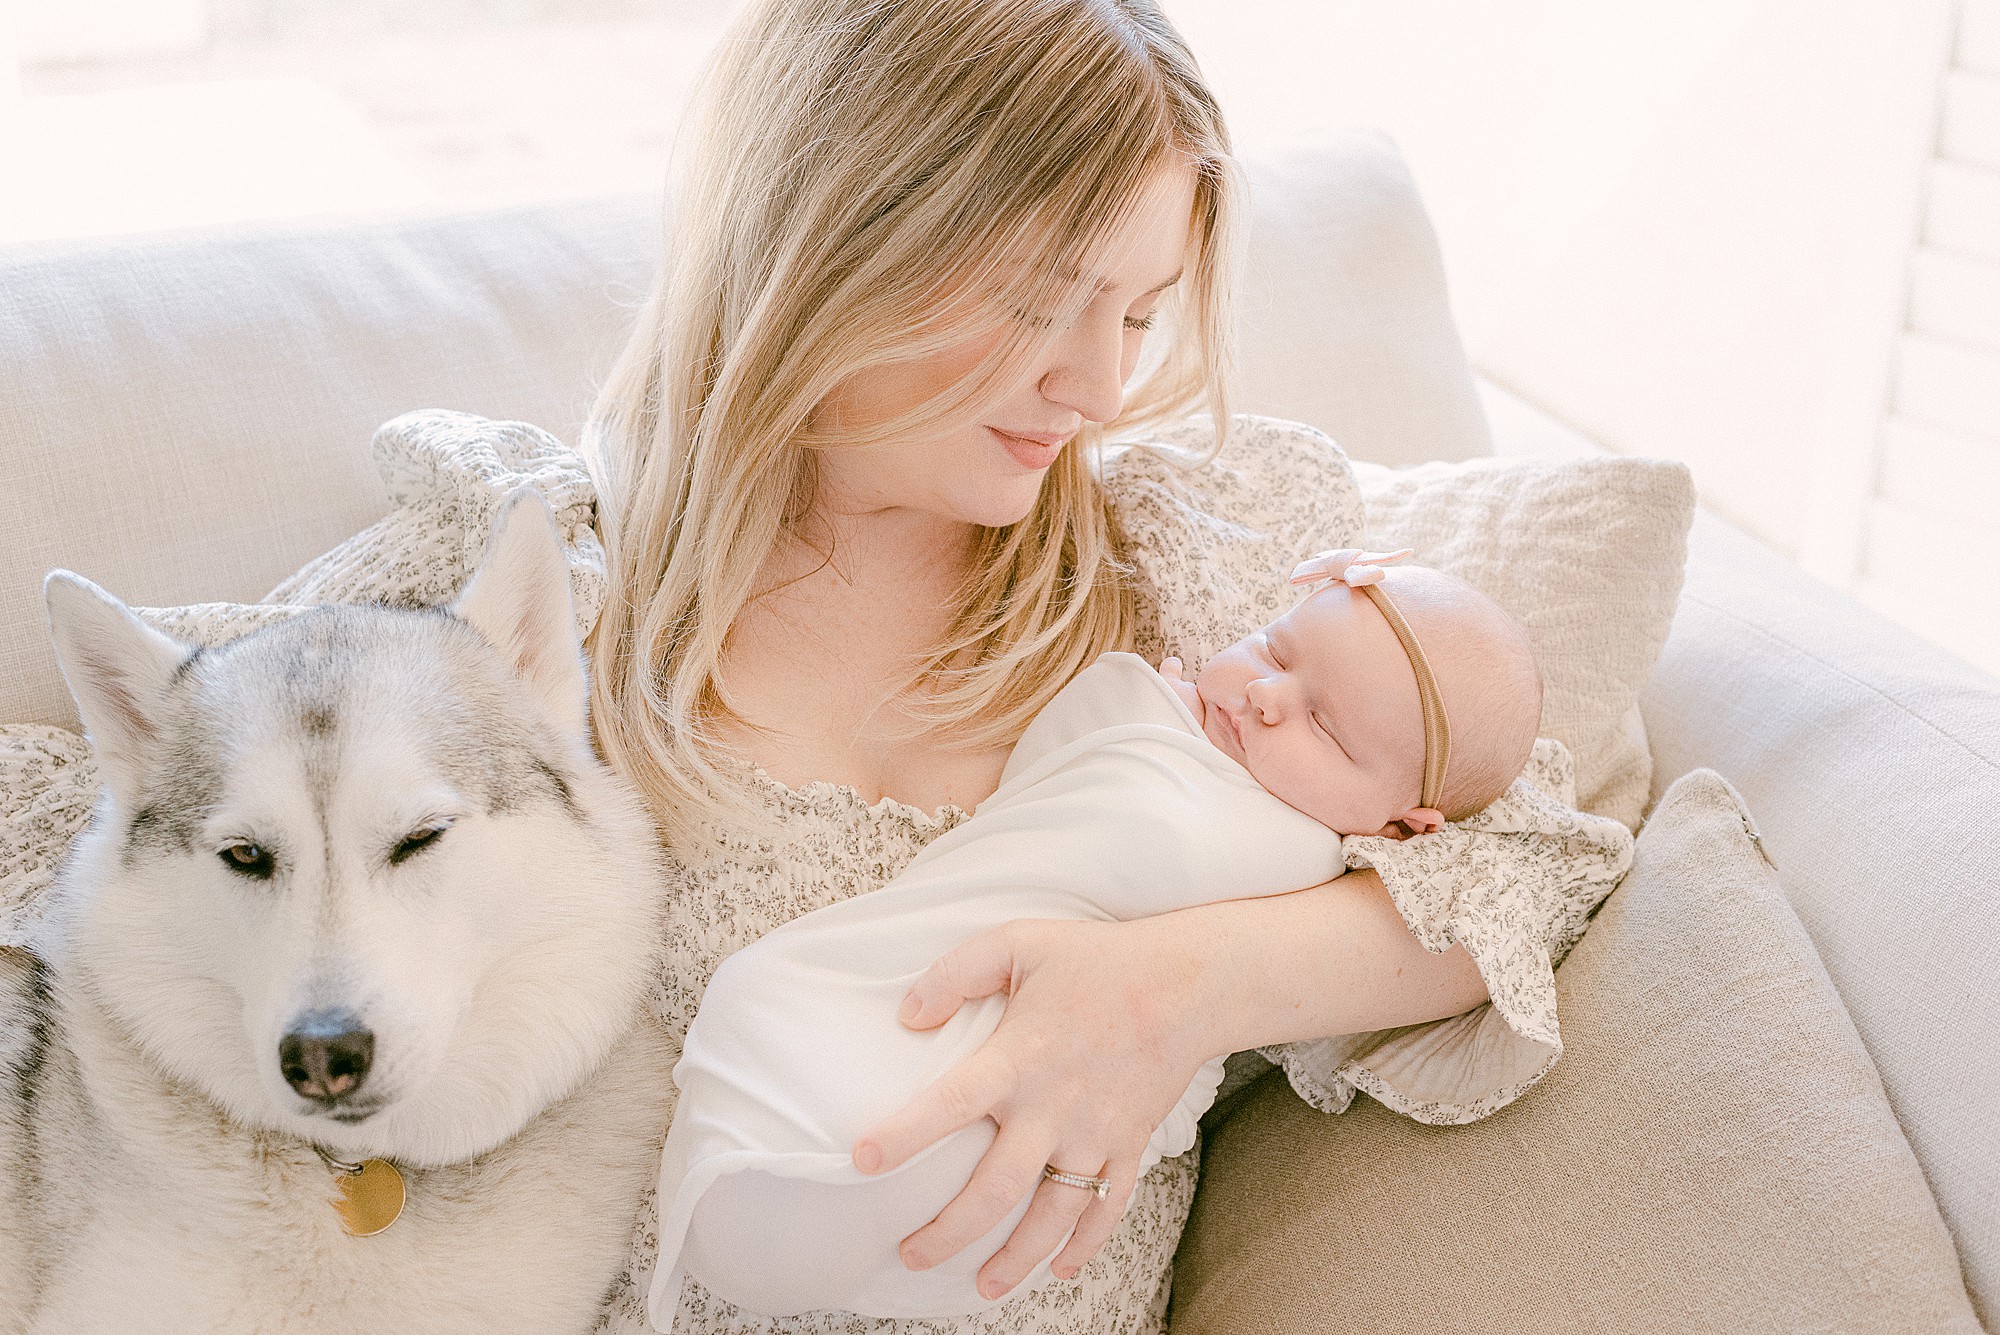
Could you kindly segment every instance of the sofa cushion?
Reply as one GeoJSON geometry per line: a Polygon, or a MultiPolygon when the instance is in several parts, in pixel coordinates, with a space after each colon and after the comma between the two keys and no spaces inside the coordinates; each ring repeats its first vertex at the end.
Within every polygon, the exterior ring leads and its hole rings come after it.
{"type": "Polygon", "coordinates": [[[1350,457],[1394,465],[1485,456],[1493,452],[1482,403],[1450,309],[1440,248],[1413,179],[1394,142],[1377,130],[1345,130],[1245,148],[1242,158],[1252,197],[1252,226],[1238,296],[1239,347],[1230,409],[1308,423],[1331,435],[1350,457]]]}
{"type": "Polygon", "coordinates": [[[1638,700],[1669,631],[1683,575],[1687,534],[1696,501],[1687,467],[1665,459],[1605,458],[1572,460],[1479,459],[1394,470],[1364,463],[1354,465],[1367,505],[1367,545],[1380,549],[1413,547],[1417,560],[1457,574],[1485,592],[1521,620],[1543,669],[1545,689],[1541,734],[1564,741],[1576,758],[1578,805],[1636,828],[1648,796],[1651,762],[1638,700]]]}
{"type": "Polygon", "coordinates": [[[655,203],[634,199],[363,223],[237,227],[106,244],[50,243],[0,250],[0,358],[10,389],[0,400],[0,515],[0,722],[75,723],[41,616],[40,580],[49,567],[70,567],[139,604],[256,600],[298,565],[383,515],[390,502],[368,459],[371,434],[389,417],[434,404],[540,425],[571,442],[589,399],[591,374],[615,349],[629,305],[650,275],[658,226],[655,203]]]}
{"type": "Polygon", "coordinates": [[[1270,1075],[1232,1105],[1205,1149],[1202,1181],[1177,1262],[1173,1294],[1175,1335],[1282,1330],[1977,1331],[1950,1237],[1853,1026],[1756,841],[1739,796],[1711,770],[1685,776],[1660,803],[1638,840],[1634,866],[1557,974],[1568,1053],[1536,1091],[1484,1121],[1446,1129],[1408,1121],[1363,1098],[1338,1118],[1311,1110],[1270,1075]]]}
{"type": "Polygon", "coordinates": [[[1956,1239],[1982,1320],[2000,1328],[2000,1023],[2000,851],[1989,827],[2000,806],[2000,681],[1806,575],[1788,559],[1706,511],[1696,519],[1681,609],[1643,702],[1659,788],[1697,765],[1728,773],[1756,812],[1785,889],[1847,1007],[1956,1239]]]}

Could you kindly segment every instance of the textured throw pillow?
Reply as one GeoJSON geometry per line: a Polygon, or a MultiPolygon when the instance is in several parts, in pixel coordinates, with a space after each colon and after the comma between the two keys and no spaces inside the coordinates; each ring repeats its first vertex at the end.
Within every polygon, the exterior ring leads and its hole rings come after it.
{"type": "MultiPolygon", "coordinates": [[[[469,413],[433,409],[408,412],[380,426],[372,438],[373,457],[395,506],[389,515],[312,561],[255,604],[208,603],[169,608],[135,608],[143,620],[189,643],[217,646],[317,604],[377,602],[400,606],[431,606],[449,602],[472,571],[500,505],[517,489],[535,489],[551,507],[565,542],[578,634],[588,634],[606,597],[605,558],[594,529],[596,492],[582,459],[547,432],[526,423],[492,420],[469,413]]],[[[61,856],[88,819],[97,794],[94,759],[82,734],[51,725],[0,725],[0,946],[22,943],[40,914],[42,893],[53,880],[61,856]]]]}
{"type": "Polygon", "coordinates": [[[1681,588],[1695,495],[1687,466],[1666,460],[1614,457],[1555,461],[1486,458],[1396,470],[1360,462],[1353,464],[1367,506],[1367,543],[1374,548],[1414,547],[1416,560],[1462,576],[1519,618],[1535,647],[1546,680],[1542,734],[1565,742],[1577,761],[1579,807],[1636,828],[1649,791],[1652,766],[1637,702],[1665,642],[1681,588]]]}
{"type": "Polygon", "coordinates": [[[1229,1109],[1207,1143],[1200,1189],[1177,1260],[1173,1294],[1175,1335],[1284,1331],[1978,1331],[1951,1239],[1853,1025],[1759,846],[1740,798],[1714,771],[1695,770],[1668,790],[1638,840],[1635,864],[1556,975],[1568,1054],[1530,1096],[1473,1125],[1439,1128],[1408,1121],[1363,1098],[1338,1118],[1307,1108],[1273,1073],[1229,1109]]]}

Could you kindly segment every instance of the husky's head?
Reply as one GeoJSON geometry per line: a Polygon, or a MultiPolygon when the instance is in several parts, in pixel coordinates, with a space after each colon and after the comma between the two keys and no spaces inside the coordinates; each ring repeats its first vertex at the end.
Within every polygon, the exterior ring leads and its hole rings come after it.
{"type": "Polygon", "coordinates": [[[76,988],[163,1070],[206,1094],[238,1121],[296,1135],[342,1155],[432,1164],[462,1160],[504,1141],[589,1072],[631,1021],[655,956],[662,891],[652,830],[637,799],[591,753],[585,684],[560,544],[546,506],[528,493],[505,506],[478,570],[449,611],[327,606],[260,630],[219,649],[192,649],[149,628],[111,595],[67,571],[50,575],[45,590],[59,658],[100,762],[103,797],[56,890],[45,941],[61,988],[76,988]]]}

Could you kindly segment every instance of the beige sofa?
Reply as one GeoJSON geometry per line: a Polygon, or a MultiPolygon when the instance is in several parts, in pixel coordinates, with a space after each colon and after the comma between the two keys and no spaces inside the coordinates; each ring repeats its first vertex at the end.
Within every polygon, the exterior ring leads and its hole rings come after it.
{"type": "MultiPolygon", "coordinates": [[[[138,604],[255,599],[296,566],[385,512],[388,501],[367,460],[372,428],[409,408],[439,406],[534,422],[573,442],[593,388],[648,280],[659,244],[659,201],[635,196],[475,214],[394,217],[168,234],[119,242],[29,244],[0,252],[0,721],[75,724],[44,634],[38,582],[50,566],[74,567],[138,604]]],[[[1686,770],[1709,765],[1731,779],[1755,814],[1786,891],[1858,1031],[1960,1256],[1966,1290],[1989,1326],[2000,1311],[2000,855],[1974,819],[2000,808],[2000,683],[1886,623],[1711,514],[1698,518],[1679,618],[1643,703],[1660,792],[1686,770]]],[[[1363,133],[1249,152],[1256,202],[1245,296],[1243,408],[1311,421],[1361,457],[1389,463],[1596,449],[1514,396],[1473,377],[1451,325],[1436,245],[1409,176],[1386,139],[1363,133]]],[[[1270,1182],[1269,1248],[1296,1248],[1309,1287],[1313,1238],[1284,1232],[1286,1182],[1270,1182]]],[[[1300,1330],[1345,1329],[1335,1294],[1283,1323],[1300,1330]]],[[[1610,1330],[1648,1327],[1642,1296],[1627,1310],[1599,1310],[1576,1324],[1610,1330]]],[[[1323,1118],[1323,1151],[1339,1154],[1342,1118],[1323,1118]]],[[[1633,1248],[1646,1250],[1649,1218],[1624,1220],[1633,1248]]],[[[1690,1070],[1686,1097],[1700,1099],[1700,1070],[1690,1070]]]]}

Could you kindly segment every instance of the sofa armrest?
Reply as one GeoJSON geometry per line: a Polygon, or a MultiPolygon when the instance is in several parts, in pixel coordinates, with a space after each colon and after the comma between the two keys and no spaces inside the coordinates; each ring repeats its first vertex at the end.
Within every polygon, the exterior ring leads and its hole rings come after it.
{"type": "Polygon", "coordinates": [[[1677,618],[1642,704],[1655,763],[1654,796],[1692,767],[1711,766],[1731,780],[1745,797],[1787,892],[1845,1002],[1959,1245],[1974,1299],[1986,1320],[2000,1312],[2000,1073],[1993,1035],[2000,1030],[2000,849],[1983,819],[2000,809],[2000,681],[1804,574],[1792,561],[1706,511],[1691,533],[1689,570],[1677,618]]]}

